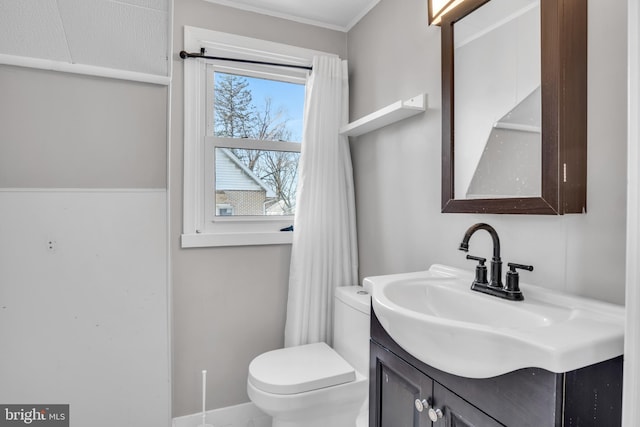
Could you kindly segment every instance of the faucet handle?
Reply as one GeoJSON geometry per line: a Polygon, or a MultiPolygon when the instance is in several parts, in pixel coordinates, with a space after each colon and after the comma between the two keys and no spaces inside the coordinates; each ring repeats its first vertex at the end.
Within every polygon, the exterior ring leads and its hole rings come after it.
{"type": "Polygon", "coordinates": [[[483,284],[483,285],[488,283],[487,278],[487,267],[485,266],[486,258],[479,257],[471,255],[466,255],[466,259],[478,261],[478,265],[476,266],[475,275],[475,279],[473,284],[483,284]]]}
{"type": "Polygon", "coordinates": [[[509,263],[507,264],[510,269],[510,272],[517,273],[515,269],[522,269],[530,271],[533,271],[534,267],[530,265],[526,265],[514,263],[509,263]]]}
{"type": "Polygon", "coordinates": [[[508,294],[510,299],[517,300],[523,300],[524,298],[521,291],[519,287],[519,275],[516,269],[522,269],[530,271],[533,271],[533,266],[514,263],[508,263],[509,270],[506,274],[506,281],[505,290],[508,294]]]}
{"type": "Polygon", "coordinates": [[[471,255],[466,255],[466,259],[478,261],[479,263],[479,265],[484,266],[485,261],[486,263],[486,258],[479,257],[471,255]]]}

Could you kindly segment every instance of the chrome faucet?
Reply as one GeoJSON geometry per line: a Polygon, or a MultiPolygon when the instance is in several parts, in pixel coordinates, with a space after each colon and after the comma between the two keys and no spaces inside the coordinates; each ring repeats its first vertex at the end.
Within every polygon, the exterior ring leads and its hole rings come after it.
{"type": "Polygon", "coordinates": [[[519,277],[516,268],[532,271],[534,266],[509,263],[510,270],[507,274],[507,287],[502,284],[502,263],[500,255],[500,244],[499,237],[495,229],[491,226],[485,223],[479,223],[470,227],[466,232],[460,245],[459,249],[465,252],[469,252],[469,240],[476,231],[481,230],[485,230],[490,234],[493,241],[493,256],[491,260],[491,272],[489,283],[486,278],[486,267],[484,263],[486,259],[470,255],[467,255],[467,259],[479,261],[476,267],[476,275],[471,287],[472,290],[507,299],[517,301],[522,301],[524,297],[519,287],[519,277]]]}

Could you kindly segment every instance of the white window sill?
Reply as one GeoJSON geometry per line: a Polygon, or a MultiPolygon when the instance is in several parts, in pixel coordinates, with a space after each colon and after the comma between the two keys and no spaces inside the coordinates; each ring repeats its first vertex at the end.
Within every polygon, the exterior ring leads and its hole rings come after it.
{"type": "Polygon", "coordinates": [[[293,232],[285,232],[278,231],[274,232],[235,233],[205,233],[181,234],[181,248],[210,247],[239,246],[290,244],[292,244],[293,232]]]}

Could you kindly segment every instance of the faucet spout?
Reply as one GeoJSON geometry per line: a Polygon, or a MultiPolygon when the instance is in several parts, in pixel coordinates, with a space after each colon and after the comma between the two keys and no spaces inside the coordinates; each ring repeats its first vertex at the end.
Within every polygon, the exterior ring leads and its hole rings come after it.
{"type": "Polygon", "coordinates": [[[469,241],[472,235],[477,231],[482,229],[487,231],[491,236],[493,243],[493,258],[500,259],[500,244],[499,237],[496,231],[493,227],[488,224],[484,223],[478,223],[473,225],[466,231],[462,241],[460,245],[459,249],[463,251],[468,252],[469,246],[469,241]]]}
{"type": "Polygon", "coordinates": [[[491,261],[491,278],[489,287],[502,288],[502,262],[500,256],[500,243],[498,234],[494,228],[488,224],[484,223],[478,223],[471,226],[466,232],[460,245],[459,249],[468,253],[469,247],[469,240],[476,231],[481,230],[487,231],[491,236],[493,243],[493,257],[491,261]]]}

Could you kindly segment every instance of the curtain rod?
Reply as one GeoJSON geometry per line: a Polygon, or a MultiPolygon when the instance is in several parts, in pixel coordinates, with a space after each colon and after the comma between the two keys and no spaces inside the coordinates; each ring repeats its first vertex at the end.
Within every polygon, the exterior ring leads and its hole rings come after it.
{"type": "Polygon", "coordinates": [[[201,48],[201,53],[189,53],[185,51],[181,51],[179,55],[182,59],[193,58],[200,58],[216,60],[236,62],[264,65],[283,67],[302,69],[311,71],[312,67],[310,66],[287,64],[268,62],[252,60],[229,58],[221,57],[205,56],[205,49],[201,48]]]}

